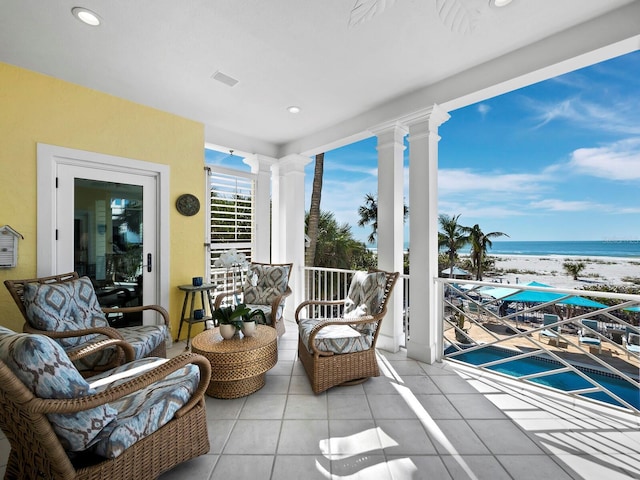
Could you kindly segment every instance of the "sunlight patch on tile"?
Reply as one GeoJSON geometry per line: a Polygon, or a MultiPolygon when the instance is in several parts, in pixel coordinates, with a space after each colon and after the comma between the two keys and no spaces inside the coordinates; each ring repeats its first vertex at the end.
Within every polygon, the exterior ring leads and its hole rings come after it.
{"type": "Polygon", "coordinates": [[[478,480],[476,476],[464,459],[457,451],[441,429],[423,407],[410,389],[400,385],[392,384],[403,398],[407,404],[414,412],[426,430],[451,456],[456,461],[469,477],[472,480],[478,480]]]}
{"type": "Polygon", "coordinates": [[[380,428],[378,427],[344,437],[334,437],[320,441],[319,446],[321,451],[324,456],[332,460],[340,460],[352,456],[365,454],[365,453],[399,445],[380,428]]]}

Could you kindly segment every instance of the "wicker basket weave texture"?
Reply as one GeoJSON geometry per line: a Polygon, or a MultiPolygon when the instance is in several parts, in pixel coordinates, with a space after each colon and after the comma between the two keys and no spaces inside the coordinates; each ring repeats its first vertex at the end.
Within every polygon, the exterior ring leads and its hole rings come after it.
{"type": "Polygon", "coordinates": [[[205,357],[211,362],[212,372],[210,385],[206,394],[219,398],[237,398],[251,394],[260,389],[265,384],[264,374],[277,364],[277,335],[276,330],[268,326],[258,325],[254,337],[235,337],[229,340],[223,340],[219,332],[219,327],[201,333],[192,340],[192,351],[205,357]]]}

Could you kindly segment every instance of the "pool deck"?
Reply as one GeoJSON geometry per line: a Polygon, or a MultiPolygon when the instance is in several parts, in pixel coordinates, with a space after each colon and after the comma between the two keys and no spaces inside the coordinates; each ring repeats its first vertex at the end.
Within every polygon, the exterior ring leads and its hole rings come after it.
{"type": "MultiPolygon", "coordinates": [[[[469,328],[468,335],[479,343],[491,343],[496,341],[495,336],[501,340],[498,346],[517,349],[528,352],[539,349],[525,336],[510,338],[514,335],[508,334],[504,325],[488,322],[483,324],[484,328],[491,331],[492,335],[475,324],[469,328]]],[[[640,363],[633,355],[629,358],[622,346],[603,341],[602,350],[599,355],[596,348],[591,348],[590,353],[597,355],[605,362],[615,368],[633,377],[638,378],[640,367],[640,363]]],[[[532,336],[535,341],[539,341],[544,347],[568,362],[593,367],[599,369],[604,368],[576,347],[567,343],[561,342],[557,344],[547,338],[538,339],[538,333],[534,332],[532,336]]],[[[445,333],[445,337],[449,340],[455,342],[454,330],[450,327],[445,333]]],[[[578,336],[570,334],[563,334],[573,343],[578,344],[578,336]]],[[[520,324],[520,328],[528,328],[520,324]]]]}

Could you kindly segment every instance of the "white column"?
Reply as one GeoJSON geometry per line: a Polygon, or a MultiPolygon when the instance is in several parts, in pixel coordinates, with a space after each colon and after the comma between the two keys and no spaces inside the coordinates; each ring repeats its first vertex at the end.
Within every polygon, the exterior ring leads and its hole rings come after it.
{"type": "Polygon", "coordinates": [[[293,263],[293,268],[290,279],[290,286],[293,292],[291,296],[287,299],[284,314],[286,318],[293,319],[296,306],[304,300],[304,281],[303,270],[305,262],[305,241],[304,236],[305,200],[304,171],[305,166],[311,162],[311,158],[300,155],[289,155],[279,160],[277,164],[277,175],[274,169],[274,178],[277,178],[278,194],[274,198],[273,208],[274,216],[274,228],[278,228],[279,232],[273,234],[274,247],[272,251],[272,262],[277,263],[293,263]],[[274,203],[277,197],[278,204],[274,203]]]}
{"type": "Polygon", "coordinates": [[[438,215],[437,192],[438,160],[438,127],[449,119],[449,115],[436,105],[405,122],[409,127],[409,145],[410,237],[410,338],[407,343],[407,357],[428,363],[441,359],[443,353],[438,351],[438,335],[441,330],[437,325],[443,321],[437,315],[437,299],[434,279],[438,274],[437,268],[438,246],[438,215]]]}
{"type": "MultiPolygon", "coordinates": [[[[404,136],[409,132],[405,127],[397,124],[372,129],[378,140],[378,217],[377,240],[378,268],[387,271],[403,273],[403,259],[404,227],[403,223],[404,203],[403,189],[404,185],[403,153],[405,149],[404,136]]],[[[389,302],[387,313],[383,322],[377,345],[380,348],[393,352],[398,351],[403,335],[402,301],[403,297],[403,282],[400,278],[395,285],[393,294],[389,302]]]]}
{"type": "Polygon", "coordinates": [[[271,167],[277,160],[263,155],[256,154],[245,158],[243,162],[247,164],[251,167],[251,171],[257,176],[255,187],[254,202],[254,224],[255,228],[254,237],[254,248],[252,260],[263,263],[270,263],[271,257],[271,167]]]}

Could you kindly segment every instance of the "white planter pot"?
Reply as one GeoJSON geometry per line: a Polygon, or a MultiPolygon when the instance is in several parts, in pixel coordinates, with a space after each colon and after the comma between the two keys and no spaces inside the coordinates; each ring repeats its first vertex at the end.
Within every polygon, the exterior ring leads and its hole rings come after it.
{"type": "Polygon", "coordinates": [[[223,339],[227,340],[233,338],[236,332],[236,328],[234,325],[228,324],[223,324],[221,325],[220,326],[220,333],[223,338],[223,339]]]}
{"type": "Polygon", "coordinates": [[[242,331],[243,335],[247,337],[253,337],[255,334],[256,328],[256,324],[255,320],[250,322],[243,322],[242,331]]]}

